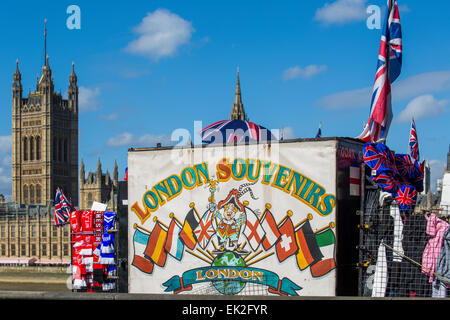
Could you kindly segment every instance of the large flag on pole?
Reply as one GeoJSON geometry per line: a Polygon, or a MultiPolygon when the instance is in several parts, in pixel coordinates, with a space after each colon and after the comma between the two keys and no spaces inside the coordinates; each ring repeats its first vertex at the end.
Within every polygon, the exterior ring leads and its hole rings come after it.
{"type": "Polygon", "coordinates": [[[372,95],[370,113],[369,118],[362,132],[358,138],[364,141],[374,143],[385,142],[393,116],[391,104],[391,84],[396,80],[400,73],[402,62],[402,38],[399,12],[396,0],[388,0],[388,9],[382,33],[375,79],[372,95]]]}
{"type": "Polygon", "coordinates": [[[58,188],[56,191],[54,206],[54,217],[55,225],[58,226],[65,224],[68,221],[69,217],[71,211],[75,211],[75,209],[72,205],[67,199],[61,190],[58,188]]]}
{"type": "Polygon", "coordinates": [[[409,140],[409,144],[410,154],[413,159],[419,161],[420,157],[419,152],[418,141],[417,132],[415,124],[414,119],[412,119],[410,133],[409,140]]]}

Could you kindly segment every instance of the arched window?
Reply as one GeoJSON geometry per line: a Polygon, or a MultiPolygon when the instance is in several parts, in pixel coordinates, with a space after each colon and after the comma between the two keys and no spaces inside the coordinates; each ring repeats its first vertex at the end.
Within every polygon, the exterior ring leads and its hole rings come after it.
{"type": "Polygon", "coordinates": [[[32,204],[35,203],[35,192],[33,184],[32,186],[31,184],[29,188],[30,188],[29,192],[30,190],[30,202],[28,202],[32,204]]]}
{"type": "Polygon", "coordinates": [[[29,142],[30,144],[30,160],[34,160],[34,139],[35,138],[31,137],[29,142]]]}
{"type": "Polygon", "coordinates": [[[58,155],[58,161],[62,161],[62,157],[63,149],[62,141],[63,140],[59,139],[59,143],[58,148],[59,146],[58,155]]]}
{"type": "Polygon", "coordinates": [[[36,203],[39,203],[37,204],[41,203],[41,187],[38,183],[38,185],[36,185],[36,203]]]}
{"type": "Polygon", "coordinates": [[[28,160],[28,139],[25,137],[23,140],[23,160],[26,161],[28,160]]]}
{"type": "Polygon", "coordinates": [[[88,200],[87,204],[87,208],[91,208],[93,203],[93,197],[91,193],[88,193],[88,195],[87,200],[88,200]]]}
{"type": "Polygon", "coordinates": [[[29,194],[28,196],[28,187],[29,186],[25,185],[23,187],[23,201],[26,205],[27,204],[29,199],[28,198],[29,194]]]}
{"type": "Polygon", "coordinates": [[[55,136],[53,139],[53,161],[56,161],[57,159],[57,139],[55,136]]]}
{"type": "Polygon", "coordinates": [[[40,160],[41,158],[41,139],[38,135],[36,138],[36,160],[40,160]]]}
{"type": "Polygon", "coordinates": [[[68,138],[64,139],[64,162],[67,162],[68,160],[68,143],[67,139],[68,138]]]}

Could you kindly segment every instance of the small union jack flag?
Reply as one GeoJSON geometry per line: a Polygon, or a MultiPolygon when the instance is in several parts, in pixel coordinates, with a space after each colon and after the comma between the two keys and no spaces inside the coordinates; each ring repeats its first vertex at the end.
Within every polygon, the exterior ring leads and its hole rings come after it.
{"type": "Polygon", "coordinates": [[[384,191],[392,193],[398,192],[397,191],[399,187],[399,182],[395,179],[390,176],[392,175],[390,175],[382,173],[372,177],[372,178],[374,182],[376,182],[379,187],[384,191]]]}
{"type": "Polygon", "coordinates": [[[394,156],[392,152],[385,145],[381,144],[376,144],[366,143],[364,147],[364,154],[363,158],[365,163],[373,170],[378,172],[385,171],[391,171],[395,172],[396,170],[394,164],[394,156]]]}
{"type": "Polygon", "coordinates": [[[419,151],[418,141],[417,132],[414,119],[412,119],[411,128],[410,130],[409,143],[410,154],[413,159],[419,161],[420,158],[419,151]]]}
{"type": "Polygon", "coordinates": [[[67,199],[61,190],[58,188],[56,191],[56,193],[54,205],[55,209],[54,210],[55,214],[54,217],[55,221],[55,225],[58,226],[65,224],[68,220],[70,215],[70,212],[75,210],[75,209],[72,205],[67,199]]]}
{"type": "Polygon", "coordinates": [[[396,0],[388,0],[388,10],[382,34],[379,52],[375,79],[373,89],[370,112],[369,118],[362,132],[358,138],[367,142],[385,142],[389,128],[393,117],[391,103],[391,85],[398,77],[401,71],[402,59],[402,37],[399,11],[396,0]]]}
{"type": "Polygon", "coordinates": [[[396,194],[395,199],[401,210],[406,210],[411,208],[415,205],[417,196],[417,192],[415,188],[412,186],[406,185],[402,185],[399,189],[396,194]]]}

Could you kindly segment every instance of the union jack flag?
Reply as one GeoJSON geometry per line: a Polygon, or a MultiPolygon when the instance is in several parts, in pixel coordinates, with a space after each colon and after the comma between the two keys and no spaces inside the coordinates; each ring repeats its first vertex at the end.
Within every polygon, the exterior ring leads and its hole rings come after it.
{"type": "Polygon", "coordinates": [[[365,163],[373,170],[379,172],[388,170],[389,171],[396,172],[396,169],[394,165],[394,156],[392,152],[385,145],[381,144],[375,144],[367,143],[364,147],[364,153],[363,158],[365,163]]]}
{"type": "Polygon", "coordinates": [[[398,181],[391,177],[391,175],[390,175],[382,173],[372,177],[373,181],[377,183],[378,186],[384,191],[388,192],[393,193],[397,192],[399,185],[400,185],[398,181]]]}
{"type": "Polygon", "coordinates": [[[55,216],[54,214],[55,225],[58,226],[65,224],[68,221],[69,217],[71,211],[75,211],[75,209],[72,205],[67,199],[60,189],[58,188],[56,191],[56,193],[54,205],[55,209],[54,208],[55,216]]]}
{"type": "Polygon", "coordinates": [[[396,80],[400,73],[402,62],[402,40],[400,18],[399,12],[396,0],[388,0],[388,10],[382,33],[375,79],[373,89],[369,119],[362,132],[358,138],[367,142],[385,142],[389,128],[393,117],[391,103],[391,84],[396,80]]]}
{"type": "Polygon", "coordinates": [[[414,161],[409,154],[396,154],[395,157],[395,163],[400,175],[406,178],[407,179],[411,179],[417,176],[417,175],[419,171],[419,167],[418,162],[414,161]]]}
{"type": "Polygon", "coordinates": [[[250,141],[266,141],[277,140],[272,135],[271,131],[264,127],[249,121],[240,120],[222,120],[214,123],[204,128],[200,132],[202,142],[207,144],[214,143],[235,143],[250,141]]]}
{"type": "Polygon", "coordinates": [[[412,158],[418,161],[420,160],[418,141],[417,132],[414,119],[412,119],[411,128],[410,130],[409,143],[410,154],[412,158]]]}
{"type": "Polygon", "coordinates": [[[399,189],[396,194],[395,199],[400,208],[400,209],[405,210],[409,209],[416,204],[417,192],[415,188],[412,186],[404,185],[399,188],[399,189]]]}

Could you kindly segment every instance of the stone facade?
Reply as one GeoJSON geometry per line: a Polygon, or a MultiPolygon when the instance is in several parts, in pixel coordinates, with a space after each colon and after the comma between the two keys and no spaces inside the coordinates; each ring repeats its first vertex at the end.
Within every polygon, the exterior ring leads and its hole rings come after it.
{"type": "Polygon", "coordinates": [[[12,94],[12,190],[13,202],[19,204],[52,204],[54,200],[56,189],[61,188],[66,196],[74,206],[78,205],[78,94],[77,77],[75,73],[73,63],[67,93],[68,99],[63,99],[62,94],[54,91],[54,83],[48,57],[46,57],[45,64],[42,68],[42,74],[37,80],[35,91],[29,93],[28,97],[23,97],[23,93],[18,60],[16,64],[16,69],[13,77],[12,94]]]}
{"type": "Polygon", "coordinates": [[[0,264],[63,264],[65,265],[70,264],[71,253],[70,236],[70,228],[69,224],[59,227],[54,226],[54,208],[51,206],[31,205],[21,206],[14,204],[0,204],[0,264]]]}

